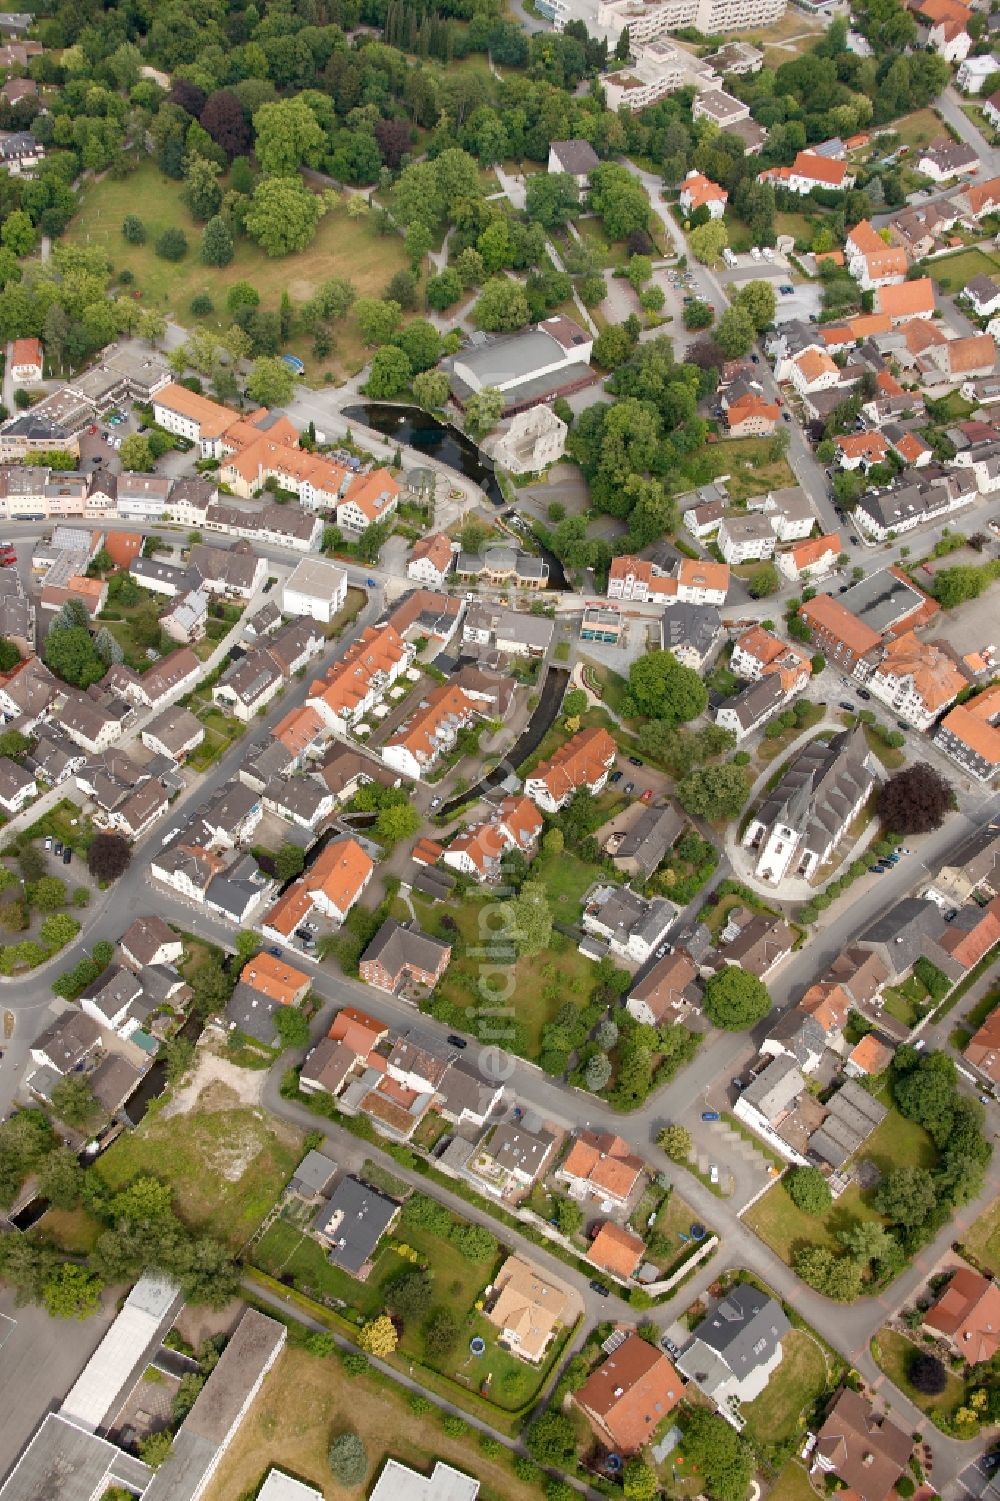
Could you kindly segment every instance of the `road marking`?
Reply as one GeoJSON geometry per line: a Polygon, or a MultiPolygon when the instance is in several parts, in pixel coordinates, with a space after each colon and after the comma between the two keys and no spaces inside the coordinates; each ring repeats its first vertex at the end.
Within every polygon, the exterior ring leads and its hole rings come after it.
{"type": "Polygon", "coordinates": [[[0,1313],[0,1342],[0,1349],[17,1327],[17,1321],[9,1316],[5,1314],[0,1313]]]}

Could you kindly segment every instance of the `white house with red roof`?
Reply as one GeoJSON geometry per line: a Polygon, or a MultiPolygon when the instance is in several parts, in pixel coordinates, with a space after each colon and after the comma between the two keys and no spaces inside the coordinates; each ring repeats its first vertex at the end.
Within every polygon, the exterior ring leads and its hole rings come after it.
{"type": "Polygon", "coordinates": [[[679,196],[679,203],[685,213],[692,214],[702,207],[707,208],[710,218],[722,218],[728,199],[728,192],[703,174],[696,171],[689,171],[682,184],[679,196]]]}
{"type": "Polygon", "coordinates": [[[758,180],[780,186],[800,195],[808,194],[814,188],[845,189],[854,185],[854,175],[848,172],[846,162],[834,160],[809,150],[798,152],[791,166],[771,168],[759,174],[758,180]]]}

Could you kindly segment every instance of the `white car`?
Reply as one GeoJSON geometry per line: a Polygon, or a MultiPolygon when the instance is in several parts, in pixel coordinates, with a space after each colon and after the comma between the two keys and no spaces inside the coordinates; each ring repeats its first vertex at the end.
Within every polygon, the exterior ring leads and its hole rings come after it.
{"type": "Polygon", "coordinates": [[[763,258],[767,261],[773,261],[773,250],[769,247],[762,247],[762,252],[763,258]]]}
{"type": "Polygon", "coordinates": [[[720,1175],[718,1165],[712,1164],[709,1171],[710,1181],[713,1185],[717,1185],[720,1179],[720,1175]]]}
{"type": "Polygon", "coordinates": [[[762,253],[760,248],[754,245],[751,249],[750,253],[753,260],[759,262],[762,258],[762,253]]]}

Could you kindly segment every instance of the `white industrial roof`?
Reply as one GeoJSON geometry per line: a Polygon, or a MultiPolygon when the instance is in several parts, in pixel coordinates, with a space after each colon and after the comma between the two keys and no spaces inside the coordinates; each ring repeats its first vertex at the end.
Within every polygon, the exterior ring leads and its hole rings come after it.
{"type": "Polygon", "coordinates": [[[438,1460],[430,1476],[424,1476],[395,1460],[389,1458],[368,1501],[476,1501],[481,1482],[438,1460]]]}
{"type": "Polygon", "coordinates": [[[262,1488],[257,1495],[257,1501],[323,1501],[323,1493],[318,1489],[273,1468],[269,1473],[262,1488]]]}
{"type": "Polygon", "coordinates": [[[157,1340],[179,1297],[179,1286],[171,1280],[148,1273],[142,1277],[129,1294],[120,1312],[62,1404],[61,1414],[88,1431],[96,1431],[141,1363],[145,1361],[151,1345],[157,1340]]]}

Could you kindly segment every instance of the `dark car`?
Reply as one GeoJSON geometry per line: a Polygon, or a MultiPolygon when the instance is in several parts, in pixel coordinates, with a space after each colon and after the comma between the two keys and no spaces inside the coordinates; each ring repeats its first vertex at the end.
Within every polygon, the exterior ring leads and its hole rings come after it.
{"type": "Polygon", "coordinates": [[[61,857],[64,851],[64,845],[62,841],[57,839],[54,844],[54,854],[61,857]]]}
{"type": "Polygon", "coordinates": [[[863,688],[858,688],[858,696],[863,700],[867,701],[871,700],[872,695],[869,691],[863,688]]]}
{"type": "Polygon", "coordinates": [[[627,796],[632,794],[635,789],[634,783],[630,782],[625,784],[623,791],[627,796]]]}
{"type": "Polygon", "coordinates": [[[72,859],[72,848],[66,847],[63,852],[62,859],[64,864],[67,865],[71,863],[72,859]]]}
{"type": "Polygon", "coordinates": [[[859,538],[855,535],[851,534],[850,539],[851,543],[855,545],[860,545],[859,538]]]}
{"type": "Polygon", "coordinates": [[[279,959],[282,958],[282,951],[280,947],[272,946],[267,949],[267,953],[271,956],[279,959]]]}
{"type": "Polygon", "coordinates": [[[630,756],[628,759],[630,764],[641,767],[644,763],[640,757],[634,756],[630,756]]]}
{"type": "Polygon", "coordinates": [[[760,364],[760,358],[758,354],[752,352],[751,356],[751,360],[753,364],[760,364]]]}
{"type": "Polygon", "coordinates": [[[615,771],[609,776],[609,784],[616,784],[622,780],[624,774],[620,771],[615,771]]]}
{"type": "Polygon", "coordinates": [[[720,1114],[718,1111],[710,1110],[702,1111],[701,1118],[702,1120],[707,1122],[718,1121],[720,1118],[720,1114]]]}
{"type": "Polygon", "coordinates": [[[607,1297],[611,1294],[608,1286],[598,1280],[594,1279],[589,1282],[590,1288],[596,1293],[603,1297],[607,1297]]]}
{"type": "Polygon", "coordinates": [[[785,423],[790,423],[791,419],[789,414],[786,412],[782,414],[782,418],[785,423]]]}
{"type": "Polygon", "coordinates": [[[904,732],[908,732],[911,727],[908,723],[898,719],[895,723],[896,723],[897,728],[904,732]]]}
{"type": "Polygon", "coordinates": [[[883,867],[879,865],[875,865],[868,867],[869,873],[873,873],[881,874],[885,872],[884,871],[883,867]]]}
{"type": "Polygon", "coordinates": [[[844,710],[851,713],[856,712],[854,704],[848,701],[839,701],[839,707],[844,710]]]}

